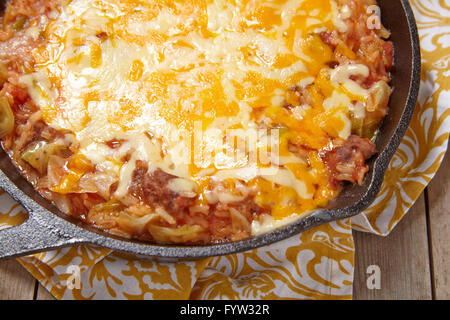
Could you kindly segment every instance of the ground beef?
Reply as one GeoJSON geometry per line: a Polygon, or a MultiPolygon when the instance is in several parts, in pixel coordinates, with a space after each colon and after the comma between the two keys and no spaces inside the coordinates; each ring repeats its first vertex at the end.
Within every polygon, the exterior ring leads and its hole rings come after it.
{"type": "Polygon", "coordinates": [[[364,162],[376,153],[375,144],[366,138],[362,138],[356,135],[351,135],[344,143],[327,152],[322,156],[329,169],[330,173],[330,182],[334,185],[336,185],[343,181],[348,181],[352,183],[356,182],[361,186],[365,174],[368,170],[368,166],[364,162]]]}
{"type": "Polygon", "coordinates": [[[137,160],[136,163],[136,168],[133,174],[132,181],[129,191],[134,196],[145,203],[154,206],[160,206],[165,209],[168,213],[183,212],[189,208],[195,202],[194,198],[183,197],[169,189],[167,186],[170,180],[176,177],[161,170],[162,169],[157,169],[151,172],[148,172],[148,166],[142,161],[137,160]]]}

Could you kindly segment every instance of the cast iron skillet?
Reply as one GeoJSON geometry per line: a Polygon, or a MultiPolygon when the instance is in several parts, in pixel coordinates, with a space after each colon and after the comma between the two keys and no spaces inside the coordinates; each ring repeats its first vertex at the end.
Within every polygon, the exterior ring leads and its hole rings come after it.
{"type": "MultiPolygon", "coordinates": [[[[6,153],[0,148],[0,186],[25,208],[30,215],[23,224],[5,229],[0,231],[0,259],[20,256],[71,245],[86,243],[146,257],[190,259],[236,253],[270,244],[300,233],[312,227],[331,221],[356,215],[369,206],[373,201],[379,191],[385,171],[409,124],[415,105],[418,93],[420,76],[420,54],[418,34],[413,14],[407,0],[379,0],[377,4],[381,7],[382,22],[392,33],[391,39],[394,44],[395,54],[392,85],[394,89],[390,99],[390,110],[383,123],[376,141],[378,155],[369,161],[370,170],[366,176],[362,186],[355,185],[344,188],[338,197],[325,209],[318,210],[282,228],[244,240],[228,243],[196,246],[188,245],[171,245],[151,244],[117,237],[85,224],[62,213],[36,192],[33,188],[18,172],[9,159],[6,153]]],[[[1,0],[1,5],[7,1],[1,0]]]]}

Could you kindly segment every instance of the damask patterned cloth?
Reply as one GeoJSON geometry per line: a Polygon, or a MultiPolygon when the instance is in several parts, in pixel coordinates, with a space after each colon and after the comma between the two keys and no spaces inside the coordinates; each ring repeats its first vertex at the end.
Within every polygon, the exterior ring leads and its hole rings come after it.
{"type": "MultiPolygon", "coordinates": [[[[329,223],[311,229],[299,235],[269,246],[241,253],[187,262],[158,262],[139,259],[106,249],[86,245],[82,245],[50,251],[17,259],[34,277],[58,299],[352,299],[354,264],[354,246],[351,229],[387,235],[407,212],[437,171],[445,154],[450,130],[450,67],[450,2],[443,0],[411,0],[420,35],[422,59],[421,84],[417,106],[410,126],[386,173],[382,188],[374,203],[362,213],[355,217],[329,223]],[[70,266],[79,266],[80,276],[79,288],[67,285],[73,272],[70,266]]],[[[25,211],[0,189],[0,228],[18,224],[26,218],[25,211]]]]}

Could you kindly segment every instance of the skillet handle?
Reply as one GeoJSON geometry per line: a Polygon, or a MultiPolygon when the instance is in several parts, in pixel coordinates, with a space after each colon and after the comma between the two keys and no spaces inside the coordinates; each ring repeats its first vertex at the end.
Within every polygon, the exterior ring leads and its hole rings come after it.
{"type": "Polygon", "coordinates": [[[54,228],[45,224],[41,221],[39,216],[34,214],[29,211],[29,216],[26,221],[19,225],[0,230],[0,261],[9,258],[15,258],[39,252],[54,249],[82,242],[68,236],[56,228],[54,228]]]}
{"type": "Polygon", "coordinates": [[[8,258],[13,258],[35,253],[72,244],[75,242],[54,231],[50,228],[42,225],[31,215],[25,222],[20,225],[0,230],[0,260],[8,258]]]}
{"type": "Polygon", "coordinates": [[[73,232],[74,226],[61,218],[50,212],[29,197],[10,180],[0,168],[0,187],[10,195],[15,200],[22,205],[28,214],[28,219],[19,225],[6,228],[0,230],[0,261],[9,258],[14,258],[44,251],[81,243],[87,243],[81,236],[74,236],[75,232],[73,232]]]}

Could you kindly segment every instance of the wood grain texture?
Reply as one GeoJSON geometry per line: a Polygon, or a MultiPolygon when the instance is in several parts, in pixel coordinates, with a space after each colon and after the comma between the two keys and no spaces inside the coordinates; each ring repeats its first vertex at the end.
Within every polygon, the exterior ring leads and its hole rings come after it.
{"type": "Polygon", "coordinates": [[[429,226],[429,243],[431,250],[431,258],[433,270],[433,286],[435,299],[450,299],[450,158],[448,151],[438,172],[427,188],[428,202],[429,226]]]}
{"type": "Polygon", "coordinates": [[[34,291],[35,285],[36,280],[14,259],[8,259],[10,260],[0,261],[0,300],[32,300],[34,295],[34,291]]]}
{"type": "Polygon", "coordinates": [[[56,300],[54,296],[46,289],[41,285],[42,284],[37,283],[37,291],[36,300],[56,300]]]}
{"type": "Polygon", "coordinates": [[[353,298],[363,300],[370,299],[389,300],[404,299],[411,300],[432,298],[427,232],[425,200],[423,193],[406,215],[388,236],[384,237],[361,232],[354,232],[355,248],[355,273],[353,298]],[[380,289],[369,289],[366,282],[372,272],[367,273],[367,268],[372,265],[379,265],[381,278],[380,289]]]}

